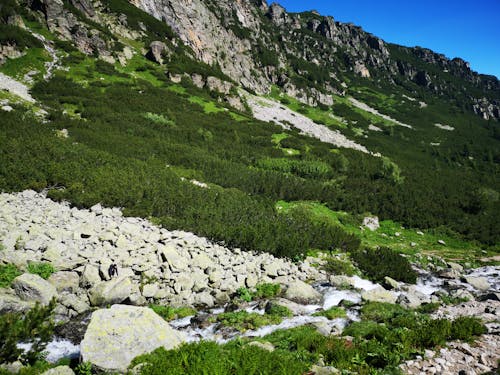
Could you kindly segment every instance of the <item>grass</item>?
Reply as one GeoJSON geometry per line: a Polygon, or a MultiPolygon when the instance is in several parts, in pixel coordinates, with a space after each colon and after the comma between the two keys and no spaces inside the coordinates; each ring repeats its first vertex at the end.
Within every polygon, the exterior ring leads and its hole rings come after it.
{"type": "Polygon", "coordinates": [[[22,274],[22,273],[15,265],[11,264],[7,264],[5,265],[0,265],[0,288],[4,288],[9,287],[13,280],[18,276],[22,274]]]}
{"type": "Polygon", "coordinates": [[[224,112],[228,109],[220,107],[215,103],[213,102],[197,96],[191,96],[190,95],[189,100],[191,103],[195,103],[201,106],[206,114],[210,114],[215,113],[224,112]]]}
{"type": "Polygon", "coordinates": [[[0,65],[0,72],[12,77],[17,80],[24,81],[24,75],[31,71],[37,71],[38,73],[32,77],[35,79],[42,77],[45,71],[44,63],[51,60],[44,48],[32,48],[25,50],[26,54],[18,58],[12,59],[8,59],[4,64],[0,65]]]}
{"type": "Polygon", "coordinates": [[[177,319],[181,319],[190,316],[196,315],[196,310],[192,308],[188,307],[183,307],[175,308],[173,307],[153,304],[148,306],[157,314],[167,321],[171,321],[177,319]]]}
{"type": "MultiPolygon", "coordinates": [[[[438,230],[420,231],[416,229],[408,229],[391,220],[384,220],[380,222],[380,228],[375,231],[360,228],[362,221],[362,216],[354,216],[345,212],[331,210],[321,203],[308,201],[296,202],[277,201],[276,206],[280,212],[285,213],[298,208],[307,210],[316,220],[329,222],[340,226],[349,233],[353,234],[360,238],[362,245],[372,248],[382,246],[389,247],[396,251],[415,256],[420,253],[427,255],[437,256],[462,263],[477,263],[479,258],[485,256],[481,249],[476,243],[463,240],[457,235],[442,233],[438,230]],[[438,244],[438,240],[443,240],[445,245],[438,244]]],[[[426,261],[421,256],[419,260],[426,261]]]]}
{"type": "Polygon", "coordinates": [[[333,320],[338,318],[342,318],[346,317],[346,312],[342,307],[334,306],[327,310],[322,311],[314,313],[313,316],[323,316],[330,320],[333,320]]]}
{"type": "Polygon", "coordinates": [[[33,274],[37,274],[38,275],[44,279],[48,279],[55,271],[54,267],[49,263],[36,262],[32,263],[29,263],[27,269],[28,272],[33,274]]]}
{"type": "Polygon", "coordinates": [[[289,135],[285,133],[277,133],[272,135],[272,143],[274,143],[276,148],[282,151],[285,155],[290,156],[297,156],[301,154],[301,151],[293,148],[289,148],[281,146],[281,141],[285,140],[285,139],[289,138],[289,135]]]}
{"type": "Polygon", "coordinates": [[[285,106],[296,112],[300,113],[315,122],[323,125],[340,128],[345,128],[346,124],[340,119],[332,115],[334,114],[329,110],[324,110],[318,107],[313,107],[302,103],[296,99],[281,93],[277,87],[273,86],[271,91],[270,98],[274,99],[281,102],[285,106]]]}
{"type": "Polygon", "coordinates": [[[267,325],[275,325],[281,323],[283,311],[280,309],[273,312],[280,314],[267,314],[262,315],[257,313],[251,313],[244,310],[235,312],[229,312],[220,314],[214,317],[214,321],[220,323],[219,329],[223,327],[228,327],[233,328],[240,332],[244,332],[248,330],[254,330],[267,325]]]}

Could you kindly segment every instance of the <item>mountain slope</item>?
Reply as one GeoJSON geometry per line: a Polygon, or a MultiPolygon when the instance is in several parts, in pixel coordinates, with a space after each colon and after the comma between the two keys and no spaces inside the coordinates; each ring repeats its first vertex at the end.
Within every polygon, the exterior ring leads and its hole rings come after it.
{"type": "Polygon", "coordinates": [[[483,242],[477,248],[499,245],[499,126],[493,102],[499,98],[498,80],[471,72],[461,60],[449,61],[429,51],[390,45],[354,26],[339,23],[314,13],[288,14],[279,5],[256,1],[181,1],[133,2],[149,14],[124,0],[36,0],[25,2],[7,1],[0,11],[1,72],[29,86],[36,103],[25,102],[9,92],[2,92],[2,160],[0,190],[51,189],[49,195],[88,207],[98,202],[124,207],[137,215],[154,217],[168,227],[190,230],[228,244],[293,257],[313,248],[356,248],[360,243],[347,233],[298,209],[283,215],[276,207],[276,201],[318,201],[333,209],[351,212],[356,223],[366,212],[399,221],[402,225],[454,233],[483,242]],[[288,114],[279,120],[281,127],[254,119],[242,88],[267,97],[261,101],[288,114]],[[297,119],[301,118],[312,126],[323,125],[363,153],[299,134],[297,119]],[[48,71],[57,57],[60,66],[48,71]],[[488,110],[479,110],[476,103],[484,103],[488,110]],[[40,34],[47,40],[43,43],[33,35],[40,34]]]}

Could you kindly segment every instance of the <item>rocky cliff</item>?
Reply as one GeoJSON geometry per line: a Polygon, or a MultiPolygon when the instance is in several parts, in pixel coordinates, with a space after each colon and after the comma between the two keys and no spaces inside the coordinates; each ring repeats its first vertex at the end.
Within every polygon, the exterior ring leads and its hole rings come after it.
{"type": "Polygon", "coordinates": [[[324,94],[344,92],[347,82],[360,78],[369,80],[376,85],[387,83],[394,88],[407,90],[414,94],[421,91],[434,95],[456,98],[464,106],[485,118],[500,118],[499,106],[500,84],[496,77],[481,75],[471,70],[468,63],[459,58],[449,59],[443,55],[421,47],[410,48],[392,45],[354,25],[337,22],[330,16],[322,16],[315,12],[308,12],[297,14],[289,13],[277,3],[269,4],[264,0],[215,1],[211,0],[130,0],[133,4],[159,19],[168,23],[186,44],[192,48],[197,58],[208,64],[220,66],[223,72],[246,88],[262,93],[269,92],[271,84],[278,85],[288,94],[310,104],[330,104],[324,94]]]}

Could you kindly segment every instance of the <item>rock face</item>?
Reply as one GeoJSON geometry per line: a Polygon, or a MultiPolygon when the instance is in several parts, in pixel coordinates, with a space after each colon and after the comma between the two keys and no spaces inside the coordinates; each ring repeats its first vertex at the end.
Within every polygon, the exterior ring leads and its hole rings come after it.
{"type": "Polygon", "coordinates": [[[88,327],[81,345],[81,357],[84,362],[89,362],[99,371],[124,373],[131,362],[136,356],[150,352],[159,347],[163,347],[168,350],[174,348],[182,343],[184,339],[182,334],[174,330],[160,317],[149,308],[115,305],[108,309],[98,310],[93,313],[88,327]]]}
{"type": "Polygon", "coordinates": [[[39,302],[43,305],[47,305],[57,294],[56,288],[51,284],[37,275],[26,273],[15,278],[12,284],[17,295],[22,299],[26,301],[32,301],[39,302]]]}
{"type": "Polygon", "coordinates": [[[428,49],[390,46],[379,38],[354,25],[337,22],[330,16],[322,16],[315,12],[299,13],[288,13],[280,4],[272,3],[269,7],[265,1],[195,0],[190,1],[168,0],[131,0],[133,4],[169,25],[185,44],[191,48],[198,59],[210,65],[219,65],[224,73],[245,87],[260,94],[269,92],[271,85],[278,85],[289,95],[304,103],[315,105],[319,103],[327,104],[329,94],[343,92],[342,83],[338,78],[343,77],[343,70],[366,79],[383,79],[386,83],[398,86],[402,81],[416,83],[433,95],[451,96],[458,87],[449,83],[446,76],[452,76],[465,81],[489,93],[483,98],[468,98],[469,110],[485,118],[500,118],[500,101],[497,95],[500,83],[495,77],[479,75],[471,70],[469,64],[459,58],[451,60],[428,49]],[[319,89],[297,87],[292,75],[307,76],[311,69],[307,67],[309,61],[328,72],[330,78],[312,79],[311,84],[319,89]],[[418,64],[401,57],[401,54],[420,60],[418,64]],[[290,54],[304,64],[289,61],[290,54]],[[287,69],[286,65],[292,65],[292,69],[287,69]]]}

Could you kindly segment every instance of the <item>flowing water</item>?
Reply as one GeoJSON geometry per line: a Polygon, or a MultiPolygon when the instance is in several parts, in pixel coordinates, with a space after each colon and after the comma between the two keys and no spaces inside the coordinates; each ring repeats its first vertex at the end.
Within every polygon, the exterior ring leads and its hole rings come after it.
{"type": "MultiPolygon", "coordinates": [[[[359,320],[359,305],[361,301],[361,292],[372,290],[380,286],[380,285],[354,275],[352,279],[353,289],[339,289],[328,284],[317,284],[313,286],[323,295],[322,304],[301,306],[301,314],[290,318],[285,318],[280,324],[265,326],[255,330],[249,330],[243,333],[229,328],[219,329],[218,323],[204,324],[192,324],[192,316],[172,321],[169,324],[175,329],[184,332],[187,338],[186,342],[196,342],[202,340],[207,340],[224,343],[236,337],[262,337],[280,329],[288,329],[309,324],[318,324],[325,328],[340,332],[351,322],[359,320]],[[316,312],[340,305],[342,301],[349,301],[353,305],[346,309],[347,317],[332,320],[319,316],[312,316],[316,312]]],[[[62,338],[55,338],[47,347],[48,354],[47,358],[51,363],[63,358],[73,358],[79,356],[79,345],[62,338]]],[[[416,283],[416,290],[429,296],[438,291],[446,291],[446,280],[426,272],[422,272],[416,283]]],[[[500,288],[500,267],[489,266],[476,269],[464,274],[468,276],[485,277],[491,285],[490,292],[498,292],[500,288]]],[[[261,303],[254,302],[247,305],[242,309],[248,312],[261,314],[265,313],[261,303]]],[[[224,312],[224,307],[206,311],[207,316],[215,316],[224,312]]],[[[457,281],[459,287],[468,290],[473,289],[468,283],[457,281]]]]}

